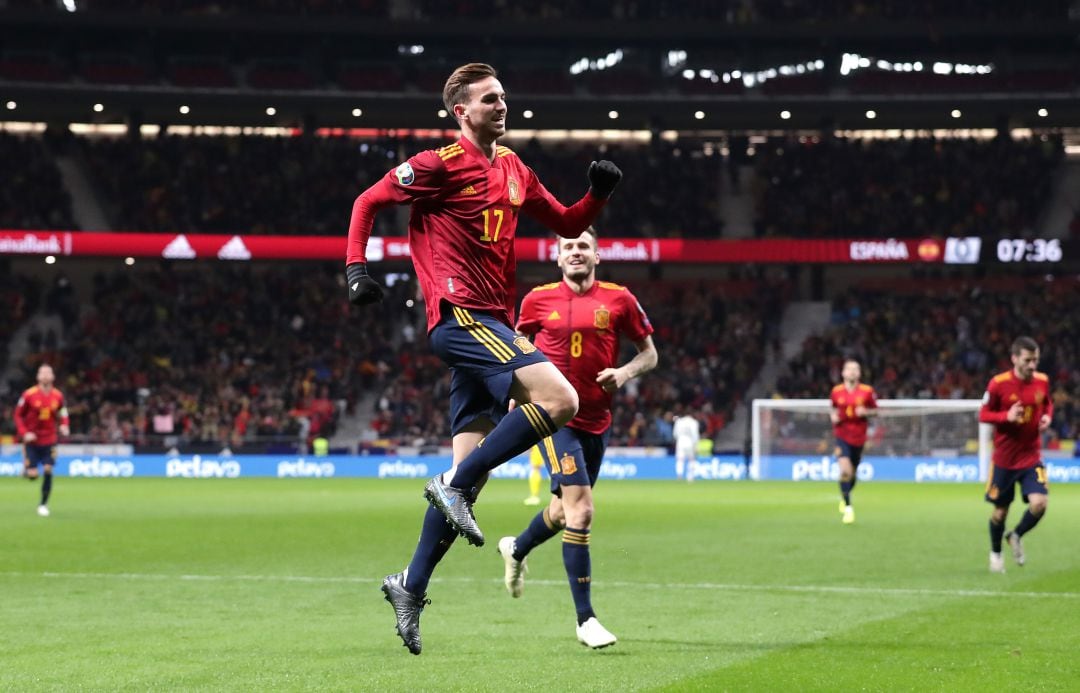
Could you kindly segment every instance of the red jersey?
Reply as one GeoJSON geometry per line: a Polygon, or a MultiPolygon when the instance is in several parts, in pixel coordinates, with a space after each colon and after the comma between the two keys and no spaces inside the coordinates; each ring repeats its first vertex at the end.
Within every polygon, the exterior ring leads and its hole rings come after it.
{"type": "Polygon", "coordinates": [[[346,264],[366,261],[366,249],[376,212],[390,205],[410,203],[409,238],[411,256],[426,303],[429,332],[439,321],[442,300],[466,308],[488,311],[509,326],[513,325],[516,301],[516,276],[515,233],[520,212],[525,212],[564,237],[577,237],[592,223],[606,201],[589,193],[570,208],[562,206],[512,150],[498,145],[492,162],[465,138],[440,149],[424,151],[410,158],[360,195],[354,204],[349,232],[346,264]]]}
{"type": "Polygon", "coordinates": [[[850,445],[860,447],[865,445],[867,439],[868,419],[864,416],[856,416],[855,409],[860,406],[870,409],[877,409],[876,393],[871,386],[864,384],[858,384],[854,390],[848,390],[845,384],[841,383],[833,387],[830,397],[831,406],[838,410],[840,421],[833,426],[835,436],[850,445]]]}
{"type": "Polygon", "coordinates": [[[1034,466],[1041,461],[1039,422],[1043,415],[1053,416],[1053,406],[1050,396],[1048,375],[1035,371],[1031,380],[1025,381],[1017,377],[1014,370],[995,375],[989,382],[979,414],[979,422],[995,424],[993,459],[994,465],[1007,469],[1021,469],[1034,466]],[[1007,422],[1007,412],[1016,401],[1024,406],[1021,418],[1018,422],[1007,422]]]}
{"type": "Polygon", "coordinates": [[[15,420],[18,440],[22,440],[26,433],[31,432],[37,436],[32,445],[55,445],[58,441],[58,424],[69,425],[69,420],[62,393],[53,386],[47,393],[37,385],[24,391],[15,408],[15,420]]]}
{"type": "Polygon", "coordinates": [[[644,311],[632,293],[625,286],[597,280],[583,295],[577,295],[565,281],[535,287],[523,300],[517,331],[535,337],[534,343],[564,374],[578,392],[580,405],[577,415],[566,425],[590,433],[601,434],[610,426],[612,393],[606,392],[596,380],[602,369],[616,367],[619,353],[619,337],[625,336],[636,344],[652,334],[653,329],[644,311]]]}

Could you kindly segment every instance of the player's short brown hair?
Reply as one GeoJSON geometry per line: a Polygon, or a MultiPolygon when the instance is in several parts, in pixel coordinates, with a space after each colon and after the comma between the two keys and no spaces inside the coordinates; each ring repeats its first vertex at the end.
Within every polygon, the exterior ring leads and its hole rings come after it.
{"type": "Polygon", "coordinates": [[[1024,351],[1034,352],[1039,350],[1037,342],[1032,338],[1028,336],[1020,336],[1015,339],[1011,346],[1010,351],[1011,355],[1019,356],[1023,350],[1024,351]]]}
{"type": "MultiPolygon", "coordinates": [[[[588,233],[592,236],[593,240],[593,244],[594,248],[598,249],[598,240],[599,236],[595,228],[590,225],[581,234],[588,233]]],[[[561,243],[561,242],[565,237],[558,234],[553,234],[557,244],[561,243]]]]}
{"type": "Polygon", "coordinates": [[[489,77],[497,77],[497,72],[492,66],[482,63],[470,63],[456,68],[451,74],[444,85],[443,94],[443,101],[448,113],[453,117],[453,105],[466,102],[468,98],[468,89],[470,85],[489,77]]]}

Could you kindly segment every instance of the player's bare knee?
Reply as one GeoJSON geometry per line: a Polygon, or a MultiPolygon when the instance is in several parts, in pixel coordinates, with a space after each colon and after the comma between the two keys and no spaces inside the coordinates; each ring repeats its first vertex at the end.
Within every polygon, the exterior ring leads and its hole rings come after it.
{"type": "Polygon", "coordinates": [[[571,385],[567,382],[565,387],[554,387],[543,400],[537,402],[547,413],[557,427],[561,427],[567,423],[576,415],[579,405],[578,394],[571,385]]]}
{"type": "Polygon", "coordinates": [[[1007,516],[1008,508],[1006,507],[995,507],[992,513],[991,517],[991,521],[996,524],[1000,524],[1004,522],[1007,516]]]}
{"type": "Polygon", "coordinates": [[[564,509],[561,504],[551,504],[548,509],[548,519],[553,527],[556,529],[561,529],[566,526],[564,509]]]}
{"type": "Polygon", "coordinates": [[[1047,500],[1044,496],[1043,498],[1031,498],[1029,505],[1029,510],[1033,515],[1040,516],[1046,512],[1047,508],[1047,500]]]}

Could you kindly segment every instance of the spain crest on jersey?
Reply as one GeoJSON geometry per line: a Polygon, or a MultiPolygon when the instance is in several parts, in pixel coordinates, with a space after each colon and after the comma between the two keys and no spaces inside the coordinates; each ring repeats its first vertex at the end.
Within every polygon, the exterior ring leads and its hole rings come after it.
{"type": "Polygon", "coordinates": [[[522,354],[530,354],[536,351],[537,349],[533,343],[526,337],[522,336],[519,336],[514,339],[513,343],[522,354]]]}
{"type": "Polygon", "coordinates": [[[610,329],[610,311],[604,308],[599,308],[594,311],[594,326],[598,329],[610,329]]]}
{"type": "Polygon", "coordinates": [[[523,201],[520,188],[520,184],[511,176],[508,180],[508,194],[510,202],[513,206],[520,206],[523,201]]]}

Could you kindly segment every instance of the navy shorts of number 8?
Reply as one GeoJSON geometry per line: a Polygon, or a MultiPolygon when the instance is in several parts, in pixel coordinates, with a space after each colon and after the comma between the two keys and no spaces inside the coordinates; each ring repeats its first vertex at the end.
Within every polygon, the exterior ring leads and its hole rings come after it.
{"type": "Polygon", "coordinates": [[[551,478],[551,492],[561,498],[561,486],[594,486],[597,480],[610,436],[610,429],[601,434],[593,434],[568,427],[564,427],[542,441],[539,446],[551,478]]]}
{"type": "Polygon", "coordinates": [[[431,349],[451,368],[450,407],[451,432],[455,435],[477,418],[486,417],[496,424],[506,414],[514,370],[536,363],[545,362],[549,360],[525,338],[515,334],[508,326],[486,312],[462,308],[443,302],[441,309],[441,320],[431,331],[429,338],[431,349]]]}
{"type": "Polygon", "coordinates": [[[835,455],[837,458],[844,457],[848,457],[852,464],[853,468],[857,468],[860,464],[863,451],[863,446],[854,446],[841,439],[837,438],[835,455]]]}
{"type": "Polygon", "coordinates": [[[999,507],[1007,507],[1014,501],[1016,484],[1020,485],[1023,502],[1027,503],[1029,494],[1048,494],[1048,488],[1046,482],[1046,470],[1044,464],[1040,463],[1034,466],[1021,469],[1009,469],[993,466],[991,476],[987,485],[985,500],[999,507]]]}

